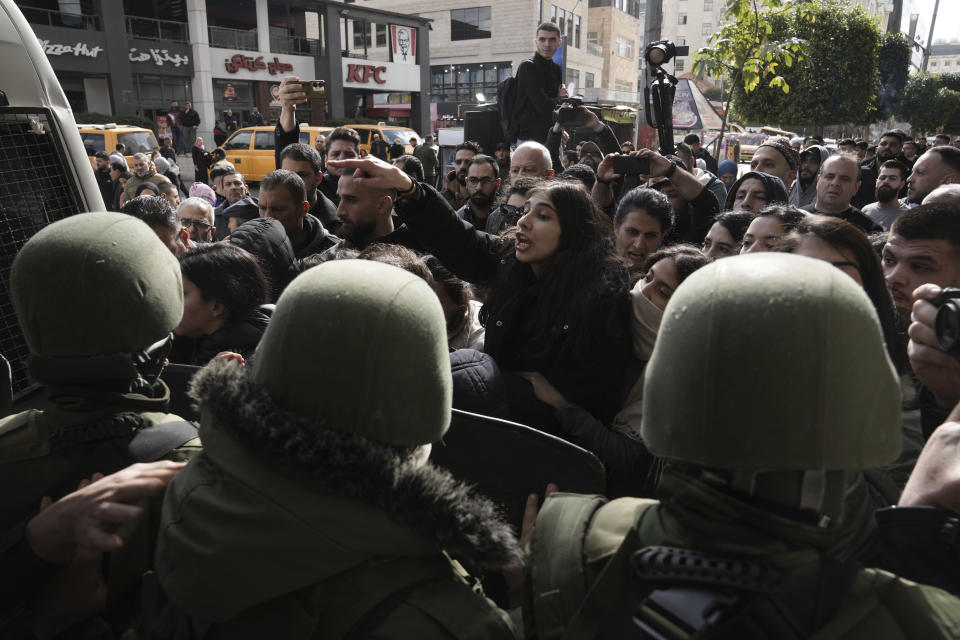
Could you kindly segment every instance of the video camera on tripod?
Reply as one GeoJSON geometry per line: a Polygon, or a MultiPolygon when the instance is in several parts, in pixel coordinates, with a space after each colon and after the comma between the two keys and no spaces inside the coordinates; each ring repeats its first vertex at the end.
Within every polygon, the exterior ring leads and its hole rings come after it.
{"type": "Polygon", "coordinates": [[[670,40],[660,40],[649,44],[645,47],[644,58],[648,66],[648,72],[654,77],[649,86],[644,88],[646,118],[648,125],[657,129],[660,145],[660,153],[665,156],[673,154],[675,150],[673,139],[673,102],[678,79],[663,69],[663,65],[678,55],[684,56],[689,54],[689,47],[685,46],[678,47],[670,40]]]}

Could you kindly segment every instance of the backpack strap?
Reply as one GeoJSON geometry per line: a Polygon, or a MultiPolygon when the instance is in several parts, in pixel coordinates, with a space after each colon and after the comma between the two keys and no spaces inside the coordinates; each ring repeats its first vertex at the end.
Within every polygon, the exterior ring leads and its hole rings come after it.
{"type": "Polygon", "coordinates": [[[584,543],[589,525],[596,511],[607,502],[603,496],[554,493],[546,502],[540,513],[530,541],[532,564],[530,571],[533,613],[538,636],[543,639],[560,638],[566,625],[572,618],[587,592],[588,585],[584,565],[584,543]]]}

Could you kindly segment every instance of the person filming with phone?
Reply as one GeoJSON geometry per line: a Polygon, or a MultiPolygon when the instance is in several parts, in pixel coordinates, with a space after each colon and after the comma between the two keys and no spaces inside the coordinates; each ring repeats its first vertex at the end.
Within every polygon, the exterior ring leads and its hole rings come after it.
{"type": "Polygon", "coordinates": [[[564,100],[553,113],[553,124],[548,133],[545,145],[550,151],[556,174],[563,171],[561,160],[564,144],[564,132],[569,133],[569,139],[566,143],[566,148],[574,148],[580,143],[584,143],[579,153],[578,162],[589,165],[596,171],[605,154],[616,152],[620,149],[620,144],[611,128],[607,125],[592,111],[583,105],[582,97],[576,96],[564,100]]]}
{"type": "Polygon", "coordinates": [[[597,181],[592,190],[592,198],[602,208],[609,211],[617,199],[614,190],[624,194],[641,181],[646,180],[646,186],[662,192],[669,199],[672,210],[672,224],[663,244],[686,242],[700,245],[719,211],[719,205],[714,195],[691,174],[676,157],[667,157],[647,148],[626,155],[613,153],[606,155],[597,168],[597,181]]]}

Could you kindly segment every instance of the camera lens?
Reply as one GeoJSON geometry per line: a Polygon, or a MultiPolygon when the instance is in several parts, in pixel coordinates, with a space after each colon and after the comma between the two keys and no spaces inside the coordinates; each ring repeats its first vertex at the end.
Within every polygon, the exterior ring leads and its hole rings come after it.
{"type": "Polygon", "coordinates": [[[955,299],[944,302],[938,309],[935,322],[935,327],[937,340],[942,349],[949,353],[954,353],[960,350],[960,305],[955,299]]]}

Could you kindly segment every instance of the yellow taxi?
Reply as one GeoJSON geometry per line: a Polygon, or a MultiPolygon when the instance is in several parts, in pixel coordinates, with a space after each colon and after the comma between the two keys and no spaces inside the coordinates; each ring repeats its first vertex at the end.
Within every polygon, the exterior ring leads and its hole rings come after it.
{"type": "Polygon", "coordinates": [[[411,128],[386,124],[381,122],[375,125],[367,124],[350,124],[344,125],[355,130],[360,134],[361,142],[361,149],[363,154],[369,153],[373,133],[379,133],[382,141],[383,139],[389,146],[397,139],[404,145],[405,153],[412,154],[414,148],[410,143],[411,138],[416,138],[418,142],[422,142],[423,137],[411,128]]]}
{"type": "MultiPolygon", "coordinates": [[[[255,126],[238,129],[219,147],[226,153],[226,160],[234,165],[238,172],[242,174],[247,182],[258,182],[269,173],[276,169],[275,152],[275,126],[255,126]]],[[[317,135],[331,131],[333,127],[324,127],[301,125],[299,142],[313,146],[317,135]]]]}
{"type": "Polygon", "coordinates": [[[99,151],[103,151],[109,154],[115,150],[118,143],[125,144],[125,156],[128,166],[132,166],[132,156],[137,153],[153,154],[159,147],[153,131],[139,127],[113,124],[78,124],[78,129],[91,166],[95,168],[95,159],[94,154],[99,151]]]}

